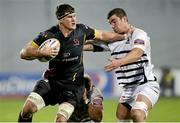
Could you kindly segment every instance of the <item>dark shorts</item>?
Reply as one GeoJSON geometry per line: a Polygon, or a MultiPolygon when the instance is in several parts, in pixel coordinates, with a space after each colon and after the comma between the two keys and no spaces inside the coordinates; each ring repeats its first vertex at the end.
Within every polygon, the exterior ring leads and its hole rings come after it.
{"type": "Polygon", "coordinates": [[[58,103],[60,104],[64,102],[68,102],[75,106],[76,107],[78,106],[79,108],[79,104],[83,97],[84,88],[83,84],[82,86],[78,85],[79,86],[75,85],[71,85],[71,87],[67,88],[69,87],[64,87],[59,85],[57,86],[53,86],[49,83],[52,83],[52,80],[51,82],[47,82],[43,80],[39,80],[41,81],[38,81],[34,88],[33,92],[35,92],[39,94],[43,99],[45,103],[46,107],[48,105],[54,105],[58,103]]]}

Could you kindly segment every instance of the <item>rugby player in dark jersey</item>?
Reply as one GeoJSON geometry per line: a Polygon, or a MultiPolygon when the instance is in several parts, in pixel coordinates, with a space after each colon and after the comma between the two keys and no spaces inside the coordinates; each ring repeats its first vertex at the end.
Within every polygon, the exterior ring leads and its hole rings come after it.
{"type": "Polygon", "coordinates": [[[83,77],[84,73],[83,60],[83,46],[86,40],[93,39],[101,40],[106,41],[115,41],[125,39],[127,38],[127,35],[121,35],[116,33],[97,30],[83,24],[76,24],[76,16],[75,9],[71,6],[67,4],[62,4],[57,7],[56,12],[56,16],[58,20],[58,25],[54,26],[47,30],[42,32],[35,38],[31,41],[21,50],[20,55],[22,59],[28,60],[32,60],[37,59],[41,57],[55,57],[49,63],[49,68],[44,75],[44,79],[38,81],[33,90],[29,95],[26,100],[24,105],[19,115],[18,122],[31,122],[32,120],[33,114],[45,106],[59,104],[59,108],[57,112],[56,122],[66,122],[69,118],[73,112],[75,108],[78,108],[81,100],[82,100],[84,91],[84,86],[83,77]],[[39,50],[39,46],[45,41],[50,38],[54,38],[58,39],[61,45],[60,48],[60,52],[55,49],[48,47],[42,50],[39,50]]]}

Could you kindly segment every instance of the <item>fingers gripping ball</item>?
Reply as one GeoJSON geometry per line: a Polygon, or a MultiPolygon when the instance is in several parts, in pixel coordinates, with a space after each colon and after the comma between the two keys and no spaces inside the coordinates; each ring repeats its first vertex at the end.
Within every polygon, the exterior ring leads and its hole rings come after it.
{"type": "MultiPolygon", "coordinates": [[[[60,43],[58,39],[54,38],[51,38],[47,40],[43,43],[41,45],[39,48],[40,50],[44,50],[46,47],[50,47],[57,50],[59,53],[60,47],[60,43]]],[[[53,59],[55,57],[41,57],[37,59],[42,62],[47,62],[53,59]]]]}
{"type": "Polygon", "coordinates": [[[93,121],[98,122],[100,122],[102,120],[103,114],[103,110],[102,99],[95,99],[89,103],[88,106],[88,111],[89,115],[93,121]]]}

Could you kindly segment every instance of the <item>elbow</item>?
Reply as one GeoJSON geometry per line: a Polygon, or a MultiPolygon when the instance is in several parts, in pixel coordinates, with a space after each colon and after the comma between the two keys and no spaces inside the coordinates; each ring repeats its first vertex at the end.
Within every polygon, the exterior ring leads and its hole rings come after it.
{"type": "Polygon", "coordinates": [[[30,58],[27,57],[25,49],[22,49],[20,52],[20,58],[23,59],[28,60],[30,58]]]}
{"type": "Polygon", "coordinates": [[[26,57],[24,55],[20,54],[20,58],[22,59],[26,59],[26,57]]]}
{"type": "Polygon", "coordinates": [[[20,57],[21,59],[25,59],[26,58],[25,55],[25,50],[23,48],[20,52],[20,57]]]}

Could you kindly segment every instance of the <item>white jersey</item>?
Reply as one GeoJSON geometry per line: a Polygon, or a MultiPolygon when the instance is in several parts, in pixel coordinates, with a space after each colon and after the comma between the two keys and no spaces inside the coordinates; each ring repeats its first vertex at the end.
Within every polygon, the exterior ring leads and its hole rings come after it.
{"type": "Polygon", "coordinates": [[[155,81],[156,78],[155,77],[152,70],[153,70],[153,65],[151,62],[151,54],[150,39],[147,35],[147,33],[140,29],[136,28],[135,29],[134,31],[128,40],[119,41],[107,44],[111,52],[111,57],[115,59],[118,58],[122,58],[126,55],[134,48],[139,48],[143,50],[144,52],[143,56],[137,61],[132,63],[121,66],[118,68],[114,70],[115,75],[118,83],[124,85],[128,85],[150,81],[155,81]]]}

